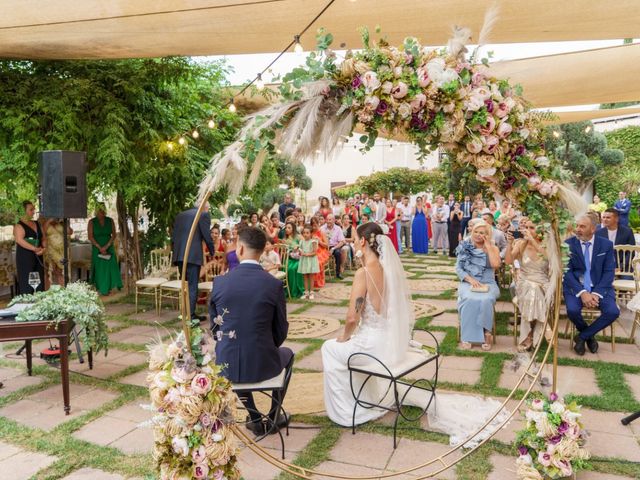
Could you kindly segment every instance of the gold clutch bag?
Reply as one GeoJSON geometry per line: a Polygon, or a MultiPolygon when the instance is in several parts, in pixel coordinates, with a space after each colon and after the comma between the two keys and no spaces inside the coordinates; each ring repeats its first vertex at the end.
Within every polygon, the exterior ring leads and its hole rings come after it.
{"type": "Polygon", "coordinates": [[[489,291],[489,285],[484,284],[478,287],[471,287],[471,292],[488,293],[489,291]]]}

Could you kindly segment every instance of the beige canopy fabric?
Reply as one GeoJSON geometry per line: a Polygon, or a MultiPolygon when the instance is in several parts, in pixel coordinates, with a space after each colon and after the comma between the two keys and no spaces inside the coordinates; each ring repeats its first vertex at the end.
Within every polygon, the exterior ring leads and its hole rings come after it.
{"type": "Polygon", "coordinates": [[[545,122],[546,124],[553,125],[576,122],[588,120],[594,120],[607,118],[624,117],[632,116],[640,114],[640,107],[635,107],[631,108],[610,109],[600,110],[567,111],[561,112],[554,112],[556,118],[545,122]]]}
{"type": "Polygon", "coordinates": [[[640,44],[629,44],[620,46],[553,55],[498,62],[491,65],[491,74],[501,78],[508,78],[513,84],[520,83],[524,89],[524,96],[537,108],[631,101],[640,100],[640,44]]]}
{"type": "MultiPolygon", "coordinates": [[[[0,0],[0,58],[53,58],[58,59],[151,57],[173,55],[204,55],[279,52],[322,10],[329,0],[0,0]]],[[[496,43],[615,39],[637,37],[640,23],[640,5],[638,0],[576,0],[570,1],[548,0],[447,0],[336,0],[302,38],[302,44],[309,49],[315,45],[315,31],[322,26],[334,34],[336,48],[357,48],[361,45],[358,27],[367,25],[372,32],[378,23],[391,44],[399,44],[406,35],[417,36],[423,44],[440,45],[447,43],[453,24],[470,27],[476,40],[486,11],[496,2],[499,7],[499,17],[489,41],[496,43]]]]}

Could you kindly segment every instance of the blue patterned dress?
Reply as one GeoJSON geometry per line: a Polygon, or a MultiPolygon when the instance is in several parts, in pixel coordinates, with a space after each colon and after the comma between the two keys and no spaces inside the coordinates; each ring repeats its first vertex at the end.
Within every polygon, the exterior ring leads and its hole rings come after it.
{"type": "Polygon", "coordinates": [[[458,308],[460,320],[461,338],[462,342],[485,343],[484,330],[492,331],[494,316],[494,305],[500,293],[499,288],[495,281],[495,274],[490,265],[487,254],[482,250],[475,248],[471,242],[467,240],[461,243],[456,250],[457,255],[456,272],[461,281],[458,291],[458,308]],[[463,280],[467,275],[471,276],[481,283],[489,286],[489,292],[471,292],[471,285],[463,280]]]}

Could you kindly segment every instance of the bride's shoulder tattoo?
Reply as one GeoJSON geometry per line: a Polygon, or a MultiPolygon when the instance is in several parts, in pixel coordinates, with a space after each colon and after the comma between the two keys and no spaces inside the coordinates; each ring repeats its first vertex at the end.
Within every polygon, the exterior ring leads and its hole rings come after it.
{"type": "Polygon", "coordinates": [[[359,296],[361,297],[356,298],[355,305],[355,311],[359,314],[362,310],[364,306],[365,299],[363,296],[359,296]]]}

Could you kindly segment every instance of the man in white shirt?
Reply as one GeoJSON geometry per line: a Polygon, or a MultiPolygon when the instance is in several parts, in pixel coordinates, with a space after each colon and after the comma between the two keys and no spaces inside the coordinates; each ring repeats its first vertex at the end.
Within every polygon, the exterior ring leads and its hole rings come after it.
{"type": "Polygon", "coordinates": [[[380,194],[376,192],[373,197],[373,203],[371,206],[373,213],[373,218],[372,220],[379,224],[384,224],[386,216],[386,208],[385,203],[382,198],[380,194]]]}
{"type": "Polygon", "coordinates": [[[320,228],[321,232],[326,236],[329,246],[330,252],[334,257],[336,265],[336,274],[337,278],[342,280],[342,247],[346,244],[342,228],[335,224],[335,218],[333,214],[328,214],[326,220],[326,224],[320,228]]]}
{"type": "Polygon", "coordinates": [[[411,229],[412,212],[412,208],[409,204],[409,196],[403,196],[401,203],[397,207],[401,214],[400,221],[400,244],[404,236],[404,244],[407,251],[410,249],[411,229]]]}
{"type": "Polygon", "coordinates": [[[431,215],[434,250],[437,256],[439,249],[442,249],[442,254],[447,256],[449,247],[448,236],[448,229],[447,227],[450,214],[449,206],[445,205],[443,196],[438,196],[436,199],[436,203],[432,209],[431,215]]]}

